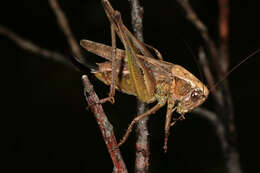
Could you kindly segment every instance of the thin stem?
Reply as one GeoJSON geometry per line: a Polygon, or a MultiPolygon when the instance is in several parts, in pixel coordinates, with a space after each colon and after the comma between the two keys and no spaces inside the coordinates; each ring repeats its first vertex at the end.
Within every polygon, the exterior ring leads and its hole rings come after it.
{"type": "Polygon", "coordinates": [[[222,68],[222,73],[225,74],[228,72],[229,62],[229,24],[229,0],[219,0],[219,36],[220,48],[219,48],[221,60],[223,65],[221,66],[222,68]]]}
{"type": "MultiPolygon", "coordinates": [[[[147,173],[149,170],[149,161],[150,153],[149,140],[148,121],[148,117],[147,117],[145,118],[144,118],[138,122],[136,132],[137,132],[136,151],[135,171],[138,173],[147,173]]],[[[131,6],[132,28],[133,26],[134,33],[138,40],[142,42],[144,41],[143,36],[143,9],[140,5],[140,4],[139,0],[130,0],[131,6]]],[[[147,109],[147,105],[137,100],[137,115],[140,115],[144,113],[147,109]]]]}
{"type": "Polygon", "coordinates": [[[49,3],[51,8],[55,14],[57,19],[57,24],[58,22],[59,26],[64,33],[70,46],[72,51],[79,59],[82,58],[82,53],[81,55],[80,47],[73,34],[69,25],[69,23],[65,14],[62,9],[61,9],[57,0],[49,0],[49,3]]]}
{"type": "MultiPolygon", "coordinates": [[[[214,84],[212,87],[213,80],[213,76],[210,71],[205,57],[205,53],[202,48],[200,51],[199,56],[203,66],[205,75],[209,84],[211,88],[215,90],[213,94],[215,99],[216,105],[216,110],[218,118],[218,123],[217,123],[208,117],[210,121],[215,127],[217,132],[218,132],[220,123],[223,128],[223,133],[217,133],[216,133],[220,139],[223,153],[226,163],[226,168],[229,173],[242,173],[241,167],[239,161],[239,154],[236,148],[236,130],[234,122],[234,113],[231,95],[227,81],[222,81],[222,87],[214,88],[214,84]]],[[[210,54],[213,64],[215,64],[215,69],[217,73],[217,77],[215,75],[215,79],[218,77],[221,80],[228,73],[229,59],[229,51],[228,47],[229,35],[229,0],[219,0],[219,38],[220,44],[218,50],[215,43],[211,38],[208,33],[207,28],[198,17],[194,10],[191,7],[188,0],[177,0],[185,10],[187,14],[188,19],[192,22],[199,31],[201,35],[205,42],[210,54]]],[[[202,114],[206,112],[200,111],[198,112],[202,114]]]]}
{"type": "MultiPolygon", "coordinates": [[[[197,28],[205,42],[207,49],[209,52],[211,56],[212,60],[218,62],[218,51],[215,43],[208,33],[208,29],[206,25],[200,20],[196,13],[190,5],[188,0],[177,0],[178,3],[182,6],[185,11],[187,15],[187,19],[197,28]]],[[[215,67],[218,71],[220,64],[216,63],[215,63],[215,67]]]]}
{"type": "Polygon", "coordinates": [[[1,35],[5,36],[11,40],[21,48],[27,51],[31,52],[35,54],[41,55],[43,57],[60,63],[75,69],[73,65],[70,62],[63,54],[53,51],[43,48],[37,45],[31,41],[27,39],[23,38],[10,30],[10,29],[1,25],[0,26],[0,35],[1,35]]]}
{"type": "MultiPolygon", "coordinates": [[[[225,153],[224,154],[226,161],[226,166],[229,173],[241,173],[242,171],[239,159],[240,155],[237,149],[237,135],[236,128],[234,120],[234,109],[228,81],[226,80],[227,81],[223,81],[223,85],[220,89],[225,96],[224,103],[221,109],[224,111],[220,111],[218,112],[222,114],[222,120],[224,124],[226,131],[226,136],[228,144],[227,148],[224,149],[225,153]]],[[[230,61],[229,52],[229,9],[230,11],[229,4],[229,0],[219,0],[219,36],[220,44],[219,55],[220,63],[222,64],[220,72],[222,73],[218,74],[223,78],[227,74],[229,69],[228,69],[230,61]]]]}

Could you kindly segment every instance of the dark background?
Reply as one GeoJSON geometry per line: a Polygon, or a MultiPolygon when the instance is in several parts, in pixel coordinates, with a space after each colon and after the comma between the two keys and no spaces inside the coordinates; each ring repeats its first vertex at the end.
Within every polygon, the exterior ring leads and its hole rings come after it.
{"type": "MultiPolygon", "coordinates": [[[[22,50],[6,37],[0,36],[1,68],[1,128],[0,136],[1,150],[1,161],[11,173],[15,170],[30,172],[112,172],[113,166],[101,135],[92,113],[83,109],[86,105],[82,92],[81,73],[32,53],[22,50]]],[[[211,125],[205,120],[192,113],[187,116],[187,120],[177,124],[171,131],[168,153],[163,153],[164,122],[165,108],[150,118],[149,124],[151,140],[151,155],[150,172],[225,172],[223,159],[218,140],[211,125]]],[[[145,41],[160,50],[166,60],[183,66],[199,77],[198,69],[187,44],[196,55],[197,48],[203,43],[198,32],[186,19],[183,10],[174,0],[154,1],[147,1],[143,2],[144,8],[144,33],[145,41]]],[[[244,172],[256,172],[259,168],[259,112],[259,74],[260,54],[257,54],[241,66],[229,76],[230,85],[234,103],[238,138],[238,149],[241,155],[241,164],[244,172]]],[[[57,25],[55,16],[49,7],[48,1],[41,1],[28,0],[24,1],[9,1],[1,2],[0,11],[0,23],[40,46],[54,51],[63,52],[68,49],[68,45],[63,34],[57,25]]],[[[231,0],[230,37],[231,68],[255,50],[260,48],[259,1],[253,1],[231,0]]],[[[68,1],[59,1],[68,18],[73,31],[77,40],[87,39],[108,44],[110,43],[110,34],[109,25],[99,0],[80,0],[68,1]]],[[[125,130],[135,115],[136,104],[133,96],[116,93],[116,105],[104,104],[105,111],[114,127],[117,138],[121,138],[125,130]]],[[[211,35],[215,40],[217,37],[218,4],[216,0],[192,0],[191,3],[195,10],[208,27],[211,35]]],[[[130,172],[134,170],[134,134],[120,149],[130,172]]],[[[127,0],[113,0],[112,3],[116,9],[121,11],[125,24],[131,28],[129,4],[127,0]]],[[[97,92],[101,98],[107,95],[109,88],[95,79],[91,78],[97,92]]],[[[213,109],[211,96],[203,106],[213,109]]],[[[96,56],[88,54],[88,56],[101,61],[96,56]]]]}

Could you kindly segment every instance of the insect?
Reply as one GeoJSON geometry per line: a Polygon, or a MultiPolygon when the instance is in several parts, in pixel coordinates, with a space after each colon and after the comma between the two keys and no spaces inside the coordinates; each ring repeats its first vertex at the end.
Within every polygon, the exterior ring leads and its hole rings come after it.
{"type": "Polygon", "coordinates": [[[176,122],[172,120],[172,115],[175,110],[181,116],[177,119],[184,119],[184,115],[200,105],[207,99],[209,92],[208,88],[191,73],[181,66],[164,61],[159,51],[151,46],[137,40],[131,32],[124,25],[119,12],[115,11],[108,0],[102,0],[103,6],[111,25],[112,46],[109,46],[91,41],[87,40],[81,40],[80,45],[88,51],[109,60],[105,62],[97,64],[97,67],[91,67],[92,72],[101,81],[110,86],[110,90],[109,97],[102,99],[101,103],[108,101],[114,103],[114,99],[115,89],[124,93],[136,96],[141,101],[147,103],[157,102],[157,104],[143,114],[137,116],[131,123],[119,144],[120,147],[125,142],[131,131],[135,123],[144,118],[154,113],[167,103],[167,108],[165,128],[164,150],[167,151],[167,144],[170,127],[176,122]],[[124,50],[116,48],[116,34],[120,39],[124,46],[124,50]],[[157,58],[156,59],[150,51],[153,51],[157,58]]]}

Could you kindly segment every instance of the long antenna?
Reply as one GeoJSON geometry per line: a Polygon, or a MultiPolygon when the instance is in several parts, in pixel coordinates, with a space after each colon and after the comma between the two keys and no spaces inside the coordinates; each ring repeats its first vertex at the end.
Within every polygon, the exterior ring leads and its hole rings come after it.
{"type": "Polygon", "coordinates": [[[258,49],[252,53],[243,60],[233,67],[230,71],[225,74],[223,78],[222,78],[217,82],[216,82],[212,88],[210,90],[211,93],[212,91],[213,90],[222,82],[235,70],[242,64],[255,55],[260,52],[260,49],[258,49]]]}

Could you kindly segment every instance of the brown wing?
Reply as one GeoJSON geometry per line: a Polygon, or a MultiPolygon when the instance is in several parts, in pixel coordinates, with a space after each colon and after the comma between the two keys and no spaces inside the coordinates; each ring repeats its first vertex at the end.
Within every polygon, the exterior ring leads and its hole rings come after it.
{"type": "MultiPolygon", "coordinates": [[[[161,80],[165,80],[165,79],[169,80],[173,77],[171,71],[171,69],[174,64],[160,60],[159,60],[145,56],[138,54],[137,57],[142,61],[143,61],[148,68],[152,69],[152,71],[154,75],[156,81],[161,80]]],[[[112,47],[107,45],[95,42],[88,40],[81,40],[80,43],[80,45],[88,51],[106,59],[110,61],[112,61],[112,47]]],[[[125,55],[125,51],[117,48],[116,53],[116,57],[119,63],[123,61],[125,61],[126,63],[125,55]]],[[[108,70],[108,68],[105,69],[108,70]]],[[[127,62],[126,64],[127,67],[127,62]]]]}

